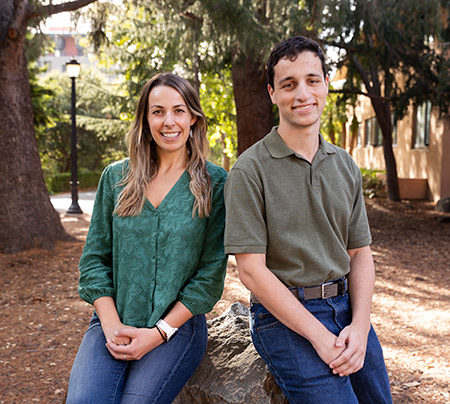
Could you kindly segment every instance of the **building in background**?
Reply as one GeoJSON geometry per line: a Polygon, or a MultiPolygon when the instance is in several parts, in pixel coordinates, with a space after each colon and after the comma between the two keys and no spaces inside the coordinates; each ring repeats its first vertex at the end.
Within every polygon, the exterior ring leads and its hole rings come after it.
{"type": "Polygon", "coordinates": [[[86,37],[89,27],[86,23],[81,22],[74,27],[71,17],[71,13],[67,12],[52,16],[46,20],[45,24],[42,28],[42,32],[46,34],[54,43],[54,53],[49,53],[42,56],[39,60],[40,66],[47,66],[47,73],[54,71],[65,73],[66,69],[65,64],[74,58],[83,66],[92,66],[93,62],[88,54],[88,50],[79,43],[86,37]]]}
{"type": "MultiPolygon", "coordinates": [[[[429,101],[423,104],[411,106],[407,114],[402,120],[395,123],[393,131],[393,148],[396,161],[399,181],[400,195],[401,199],[426,199],[436,202],[443,197],[450,197],[450,124],[448,116],[440,120],[438,110],[432,106],[429,101]]],[[[350,130],[347,130],[346,148],[352,155],[358,165],[364,168],[385,170],[381,131],[369,99],[360,95],[355,113],[359,123],[357,136],[352,142],[350,130]]]]}

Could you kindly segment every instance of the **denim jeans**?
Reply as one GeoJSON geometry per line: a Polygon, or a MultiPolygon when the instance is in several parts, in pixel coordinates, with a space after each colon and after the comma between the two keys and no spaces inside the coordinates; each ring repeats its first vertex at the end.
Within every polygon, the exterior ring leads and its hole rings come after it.
{"type": "Polygon", "coordinates": [[[206,350],[207,340],[207,328],[205,315],[196,315],[180,327],[176,335],[167,343],[163,343],[140,359],[136,361],[124,361],[114,359],[105,346],[106,341],[98,318],[95,313],[92,318],[88,329],[85,334],[74,362],[69,382],[68,394],[66,404],[170,404],[193,374],[200,363],[206,350]]]}
{"type": "MultiPolygon", "coordinates": [[[[291,404],[370,404],[392,404],[388,375],[385,366],[382,350],[375,332],[372,327],[369,333],[365,362],[361,370],[347,377],[342,377],[333,374],[328,365],[323,362],[309,341],[299,335],[282,324],[260,304],[253,304],[251,308],[251,329],[252,339],[256,349],[271,370],[284,394],[291,404]]],[[[348,294],[327,299],[304,300],[300,289],[300,299],[302,304],[331,332],[336,335],[351,322],[351,313],[348,294]]]]}

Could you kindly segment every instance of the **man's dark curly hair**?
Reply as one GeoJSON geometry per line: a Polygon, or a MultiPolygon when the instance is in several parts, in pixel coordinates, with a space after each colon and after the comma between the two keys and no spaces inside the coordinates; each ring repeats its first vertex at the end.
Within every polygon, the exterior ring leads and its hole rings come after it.
{"type": "Polygon", "coordinates": [[[312,52],[318,56],[321,62],[324,79],[327,75],[327,67],[325,61],[323,52],[319,44],[312,39],[302,36],[295,36],[284,40],[277,44],[273,49],[269,57],[267,64],[267,80],[269,85],[274,89],[274,68],[280,59],[288,59],[294,62],[300,53],[307,51],[312,52]]]}

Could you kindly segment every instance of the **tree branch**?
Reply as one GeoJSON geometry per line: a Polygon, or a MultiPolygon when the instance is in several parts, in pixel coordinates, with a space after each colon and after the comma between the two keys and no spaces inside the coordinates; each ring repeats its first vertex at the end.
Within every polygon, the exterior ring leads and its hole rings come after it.
{"type": "Polygon", "coordinates": [[[351,56],[351,61],[357,70],[361,77],[369,93],[372,88],[369,77],[366,70],[365,69],[357,57],[353,54],[351,56]]]}
{"type": "Polygon", "coordinates": [[[379,96],[374,94],[368,93],[355,88],[351,89],[341,89],[337,90],[331,89],[330,88],[329,93],[344,94],[349,94],[362,95],[372,99],[374,99],[382,101],[391,101],[391,98],[379,96]]]}
{"type": "Polygon", "coordinates": [[[28,0],[22,0],[14,4],[14,12],[12,20],[7,28],[7,35],[10,39],[14,40],[20,36],[25,36],[27,21],[28,21],[27,16],[30,6],[28,0]]]}
{"type": "Polygon", "coordinates": [[[46,6],[42,6],[34,9],[30,12],[28,16],[29,18],[42,17],[47,17],[56,14],[64,12],[73,11],[93,3],[98,0],[76,0],[69,2],[55,5],[51,4],[46,6]]]}

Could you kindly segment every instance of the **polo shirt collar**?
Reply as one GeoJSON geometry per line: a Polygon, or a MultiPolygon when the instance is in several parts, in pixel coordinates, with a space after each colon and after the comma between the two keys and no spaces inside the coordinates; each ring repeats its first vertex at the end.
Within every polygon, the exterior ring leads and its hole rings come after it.
{"type": "MultiPolygon", "coordinates": [[[[276,125],[264,139],[264,143],[273,158],[283,158],[291,155],[295,155],[296,153],[288,147],[278,133],[276,125]]],[[[320,141],[318,153],[329,154],[335,154],[336,152],[333,146],[324,140],[323,136],[319,132],[319,137],[320,141]]]]}

